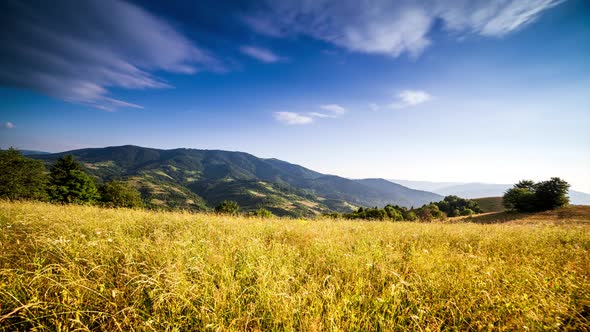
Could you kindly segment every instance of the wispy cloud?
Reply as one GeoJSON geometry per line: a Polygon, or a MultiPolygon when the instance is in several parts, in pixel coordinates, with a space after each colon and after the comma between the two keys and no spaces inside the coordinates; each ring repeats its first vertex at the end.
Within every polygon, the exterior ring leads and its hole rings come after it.
{"type": "Polygon", "coordinates": [[[321,105],[320,108],[326,111],[330,112],[334,114],[340,115],[346,113],[346,109],[343,107],[339,105],[335,104],[328,104],[324,105],[321,105]]]}
{"type": "Polygon", "coordinates": [[[371,0],[359,2],[358,0],[324,0],[312,1],[286,0],[279,1],[266,0],[263,9],[243,15],[243,22],[258,33],[277,38],[296,35],[304,35],[342,47],[351,51],[375,54],[382,54],[394,57],[406,53],[412,56],[417,56],[432,43],[428,35],[437,20],[441,21],[447,30],[462,33],[472,33],[495,37],[502,36],[529,24],[537,19],[542,12],[559,4],[564,0],[506,0],[500,1],[478,0],[457,0],[439,1],[425,0],[407,1],[371,0]]]}
{"type": "Polygon", "coordinates": [[[417,90],[403,90],[397,95],[397,100],[390,106],[395,109],[400,109],[414,106],[430,101],[433,97],[425,91],[417,90]]]}
{"type": "Polygon", "coordinates": [[[1,127],[7,129],[12,129],[16,126],[11,122],[6,122],[1,124],[1,127]]]}
{"type": "Polygon", "coordinates": [[[275,112],[274,114],[274,118],[278,121],[285,124],[290,125],[302,125],[309,124],[313,122],[313,118],[309,116],[303,115],[299,113],[291,112],[275,112]]]}
{"type": "Polygon", "coordinates": [[[49,2],[40,1],[34,2],[0,1],[0,20],[11,29],[1,29],[2,49],[0,56],[0,85],[28,89],[66,101],[83,104],[110,111],[127,107],[138,108],[142,106],[110,97],[109,88],[140,89],[167,88],[169,84],[154,75],[155,70],[187,74],[192,74],[204,69],[218,70],[222,65],[204,50],[196,46],[168,23],[139,7],[121,0],[58,0],[49,2]]]}
{"type": "Polygon", "coordinates": [[[274,112],[274,118],[280,122],[293,125],[294,124],[300,125],[303,124],[308,124],[314,122],[314,119],[333,119],[337,118],[341,116],[348,111],[343,107],[337,104],[327,104],[321,105],[318,108],[326,112],[319,112],[315,111],[303,113],[293,112],[274,112]]]}
{"type": "Polygon", "coordinates": [[[318,118],[337,118],[338,116],[334,114],[330,114],[315,112],[308,112],[310,113],[306,113],[310,116],[318,118]]]}
{"type": "Polygon", "coordinates": [[[266,63],[272,63],[282,61],[286,59],[274,53],[270,50],[263,48],[251,46],[243,46],[239,48],[241,52],[259,61],[266,63]]]}

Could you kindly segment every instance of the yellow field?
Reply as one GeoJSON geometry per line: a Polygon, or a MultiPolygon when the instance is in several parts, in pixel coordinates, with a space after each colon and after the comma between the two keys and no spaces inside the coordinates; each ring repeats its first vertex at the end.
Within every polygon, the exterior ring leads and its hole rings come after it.
{"type": "Polygon", "coordinates": [[[316,221],[281,219],[266,220],[183,213],[170,213],[73,206],[57,206],[40,203],[12,203],[0,201],[0,330],[154,330],[289,330],[298,331],[337,330],[590,330],[590,210],[586,206],[542,214],[523,216],[502,214],[482,217],[483,224],[463,221],[427,224],[322,220],[316,221]]]}

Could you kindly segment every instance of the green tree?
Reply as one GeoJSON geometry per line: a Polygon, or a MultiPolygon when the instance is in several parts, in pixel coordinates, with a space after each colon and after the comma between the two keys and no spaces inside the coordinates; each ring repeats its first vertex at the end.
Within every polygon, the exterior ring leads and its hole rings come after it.
{"type": "Polygon", "coordinates": [[[554,177],[549,180],[541,182],[536,184],[535,199],[537,209],[541,211],[553,209],[565,206],[569,203],[569,198],[567,195],[570,185],[565,181],[557,177],[554,177]]]}
{"type": "Polygon", "coordinates": [[[481,210],[476,202],[472,200],[461,198],[454,195],[450,195],[445,197],[442,201],[435,203],[439,208],[443,212],[449,217],[454,217],[462,215],[465,215],[464,212],[467,209],[472,211],[472,213],[481,213],[481,210]]]}
{"type": "Polygon", "coordinates": [[[523,212],[531,212],[536,209],[535,198],[535,191],[525,188],[518,187],[516,186],[506,191],[503,197],[503,205],[509,210],[513,210],[523,212]]]}
{"type": "Polygon", "coordinates": [[[47,197],[46,191],[47,179],[43,162],[25,157],[16,149],[11,148],[7,151],[0,150],[0,198],[13,199],[22,199],[45,200],[47,197]]]}
{"type": "Polygon", "coordinates": [[[469,216],[475,213],[474,212],[474,211],[468,208],[465,209],[460,212],[461,217],[462,216],[469,216]]]}
{"type": "Polygon", "coordinates": [[[270,218],[274,217],[273,213],[267,209],[261,208],[251,212],[251,216],[262,218],[270,218]]]}
{"type": "Polygon", "coordinates": [[[118,181],[110,181],[101,186],[99,191],[100,193],[100,200],[103,205],[110,207],[118,207],[133,208],[142,207],[143,203],[139,192],[124,182],[118,181]]]}
{"type": "Polygon", "coordinates": [[[442,212],[435,203],[430,203],[430,204],[422,206],[422,207],[416,210],[415,211],[416,214],[418,218],[422,221],[430,221],[434,219],[444,219],[446,214],[442,212]]]}
{"type": "Polygon", "coordinates": [[[569,201],[567,194],[570,185],[565,181],[559,178],[555,177],[547,181],[536,183],[529,180],[523,180],[516,184],[503,195],[503,204],[508,209],[523,212],[528,212],[543,211],[553,209],[567,205],[569,201]]]}
{"type": "Polygon", "coordinates": [[[239,206],[237,202],[228,200],[225,200],[215,208],[215,213],[234,215],[238,215],[239,213],[239,206]]]}
{"type": "Polygon", "coordinates": [[[393,221],[402,221],[404,218],[402,214],[402,211],[400,211],[393,206],[389,205],[388,205],[384,207],[384,209],[387,215],[387,217],[393,221]]]}
{"type": "Polygon", "coordinates": [[[403,219],[409,221],[414,221],[418,218],[415,212],[413,211],[408,211],[403,215],[403,219]]]}
{"type": "Polygon", "coordinates": [[[87,204],[96,202],[100,197],[94,180],[82,170],[82,166],[76,161],[72,155],[60,157],[51,168],[49,186],[49,192],[50,200],[54,202],[65,203],[87,204]]]}

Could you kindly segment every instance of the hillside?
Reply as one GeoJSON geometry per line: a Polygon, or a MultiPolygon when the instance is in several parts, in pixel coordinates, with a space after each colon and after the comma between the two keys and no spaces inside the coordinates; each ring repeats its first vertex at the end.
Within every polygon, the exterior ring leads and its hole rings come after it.
{"type": "Polygon", "coordinates": [[[384,180],[352,180],[336,176],[323,174],[278,159],[262,159],[246,153],[215,150],[182,149],[162,150],[128,145],[124,146],[76,150],[55,154],[32,156],[50,163],[65,154],[71,154],[85,166],[88,172],[102,180],[123,179],[135,186],[151,206],[167,208],[184,208],[194,210],[207,210],[228,199],[237,201],[246,211],[262,207],[267,208],[277,215],[314,215],[332,211],[346,212],[358,206],[381,206],[392,204],[409,207],[440,200],[441,196],[432,193],[410,189],[384,180]]]}
{"type": "Polygon", "coordinates": [[[478,198],[472,199],[477,202],[483,213],[498,212],[500,212],[505,211],[505,207],[503,206],[502,197],[481,197],[483,198],[478,198]]]}
{"type": "Polygon", "coordinates": [[[180,212],[161,212],[25,202],[0,202],[0,331],[82,330],[86,331],[179,330],[202,331],[416,331],[543,330],[588,331],[590,307],[590,210],[586,207],[568,208],[536,214],[498,214],[481,221],[477,215],[467,222],[438,223],[366,222],[341,220],[263,219],[180,212]]]}

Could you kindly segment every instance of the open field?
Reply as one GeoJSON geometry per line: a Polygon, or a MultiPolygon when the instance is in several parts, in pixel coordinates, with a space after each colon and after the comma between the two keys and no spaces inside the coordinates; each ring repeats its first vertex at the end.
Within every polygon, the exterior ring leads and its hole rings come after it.
{"type": "Polygon", "coordinates": [[[534,215],[493,214],[447,223],[400,223],[329,220],[255,219],[200,214],[159,212],[74,206],[58,206],[40,203],[13,203],[0,201],[0,330],[183,330],[519,330],[590,330],[590,207],[577,207],[534,215]]]}

